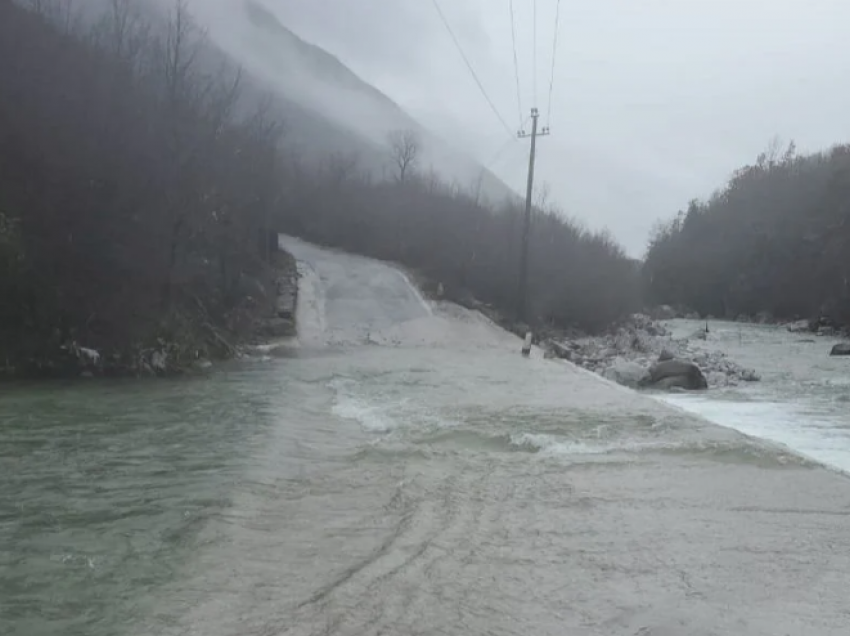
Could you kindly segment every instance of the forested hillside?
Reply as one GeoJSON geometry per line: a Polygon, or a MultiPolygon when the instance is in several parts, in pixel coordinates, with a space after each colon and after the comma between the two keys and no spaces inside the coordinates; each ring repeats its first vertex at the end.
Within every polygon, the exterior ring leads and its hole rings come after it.
{"type": "MultiPolygon", "coordinates": [[[[341,160],[330,163],[318,174],[302,173],[296,180],[277,216],[280,228],[315,242],[405,264],[444,284],[450,298],[461,301],[472,297],[495,306],[506,317],[513,318],[516,305],[523,209],[509,204],[494,211],[463,192],[449,188],[435,178],[424,175],[393,183],[374,182],[355,173],[354,166],[341,160]]],[[[556,211],[535,210],[530,236],[528,309],[534,323],[599,331],[640,307],[639,268],[607,234],[588,232],[556,211]]]]}
{"type": "MultiPolygon", "coordinates": [[[[404,263],[444,283],[456,296],[473,295],[511,313],[515,300],[521,220],[517,209],[493,210],[422,170],[415,134],[406,149],[394,147],[387,160],[406,167],[388,181],[375,181],[364,173],[355,155],[331,154],[315,169],[288,146],[285,121],[271,108],[247,108],[240,100],[242,75],[236,68],[219,68],[214,75],[196,63],[201,35],[180,1],[163,28],[148,26],[129,10],[133,3],[117,0],[93,29],[82,28],[61,3],[30,2],[28,7],[6,0],[0,4],[0,243],[0,365],[9,370],[57,371],[53,358],[76,347],[92,348],[133,368],[132,360],[161,346],[184,356],[226,354],[210,350],[219,340],[208,332],[230,328],[234,314],[244,309],[251,289],[268,277],[265,247],[258,238],[266,226],[320,242],[404,263]],[[61,9],[37,13],[32,6],[61,9]]],[[[532,235],[530,301],[536,319],[597,330],[638,306],[634,265],[608,237],[583,231],[554,213],[536,212],[532,235]]]]}
{"type": "Polygon", "coordinates": [[[276,200],[276,124],[260,113],[238,122],[232,116],[239,92],[239,76],[235,68],[217,78],[200,74],[192,66],[196,33],[187,13],[178,11],[165,33],[155,35],[120,11],[106,17],[89,33],[70,32],[74,23],[56,11],[39,14],[6,0],[0,3],[0,227],[2,231],[0,347],[5,365],[53,371],[56,352],[84,345],[129,360],[161,342],[180,339],[187,349],[202,347],[201,325],[213,330],[240,301],[237,294],[242,275],[263,272],[258,237],[264,216],[276,200]]]}
{"type": "Polygon", "coordinates": [[[850,145],[839,145],[825,152],[804,156],[797,155],[793,143],[783,152],[775,143],[753,163],[736,171],[726,186],[707,201],[692,201],[687,210],[659,228],[651,240],[643,270],[648,297],[652,302],[680,305],[707,315],[722,317],[754,316],[762,312],[781,319],[824,317],[843,325],[850,325],[850,145]]]}

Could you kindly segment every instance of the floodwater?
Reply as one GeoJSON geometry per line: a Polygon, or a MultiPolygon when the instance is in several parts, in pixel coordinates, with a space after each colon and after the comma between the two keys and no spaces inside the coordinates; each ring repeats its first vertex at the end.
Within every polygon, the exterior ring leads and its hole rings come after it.
{"type": "MultiPolygon", "coordinates": [[[[663,400],[705,417],[714,422],[734,428],[748,434],[786,445],[797,452],[846,472],[850,472],[850,357],[829,357],[829,351],[838,340],[806,334],[793,334],[780,326],[719,322],[709,324],[709,338],[705,341],[694,341],[697,348],[723,351],[730,359],[758,371],[762,378],[760,382],[715,390],[699,394],[676,394],[665,396],[663,400]]],[[[675,337],[685,337],[705,324],[701,322],[678,320],[667,324],[675,337]]]]}
{"type": "Polygon", "coordinates": [[[271,356],[228,365],[205,378],[168,382],[80,383],[4,389],[0,415],[0,634],[15,636],[91,635],[304,636],[335,635],[583,635],[846,634],[849,625],[850,481],[782,448],[768,445],[640,396],[563,362],[519,355],[520,342],[475,313],[422,299],[400,271],[387,265],[283,239],[302,265],[298,339],[281,345],[271,356]]]}

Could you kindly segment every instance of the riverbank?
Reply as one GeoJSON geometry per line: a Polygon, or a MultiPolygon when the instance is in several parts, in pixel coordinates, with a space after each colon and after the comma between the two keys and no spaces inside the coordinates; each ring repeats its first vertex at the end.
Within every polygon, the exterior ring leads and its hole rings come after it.
{"type": "MultiPolygon", "coordinates": [[[[704,329],[697,329],[686,337],[674,337],[660,320],[645,314],[634,314],[601,329],[599,333],[591,335],[577,329],[543,325],[533,329],[506,316],[503,312],[464,293],[447,293],[441,284],[415,272],[406,271],[408,275],[425,295],[435,301],[448,300],[470,310],[479,312],[503,329],[523,339],[530,330],[533,343],[540,345],[547,356],[564,359],[619,384],[632,388],[646,387],[652,389],[652,380],[659,364],[668,360],[675,360],[674,364],[695,373],[708,388],[718,388],[759,381],[760,375],[757,369],[740,365],[721,351],[708,350],[698,343],[706,341],[708,335],[704,329]]],[[[685,378],[678,378],[672,382],[676,389],[690,384],[685,378]]],[[[669,376],[656,383],[655,388],[670,385],[669,376]]],[[[690,382],[691,389],[697,385],[690,382]]]]}
{"type": "Polygon", "coordinates": [[[271,252],[269,265],[257,265],[249,272],[241,272],[227,294],[217,293],[203,281],[174,287],[169,305],[153,323],[133,324],[124,335],[113,333],[107,339],[96,334],[56,336],[52,341],[35,340],[31,346],[18,347],[13,353],[0,351],[0,380],[54,378],[174,376],[206,371],[213,363],[238,357],[251,347],[266,342],[294,336],[296,332],[295,321],[298,290],[298,274],[295,259],[288,253],[279,249],[271,252]]]}
{"type": "MultiPolygon", "coordinates": [[[[705,392],[661,395],[657,397],[717,423],[757,437],[783,443],[809,457],[850,473],[850,427],[846,416],[850,383],[850,358],[829,355],[831,348],[841,341],[835,337],[802,337],[779,326],[725,322],[717,322],[712,327],[709,340],[696,343],[696,347],[723,352],[743,365],[761,370],[761,381],[724,387],[705,392]]],[[[664,324],[676,336],[686,336],[699,326],[700,322],[676,320],[664,324]]]]}
{"type": "Polygon", "coordinates": [[[675,308],[668,305],[661,305],[652,309],[648,314],[657,321],[680,320],[703,321],[707,323],[718,322],[728,322],[746,324],[780,326],[793,333],[806,333],[823,337],[834,337],[850,339],[850,324],[846,324],[824,313],[812,318],[800,319],[799,316],[782,318],[778,318],[769,312],[760,312],[754,315],[741,314],[735,317],[719,318],[710,315],[702,316],[698,313],[682,308],[675,308]]]}

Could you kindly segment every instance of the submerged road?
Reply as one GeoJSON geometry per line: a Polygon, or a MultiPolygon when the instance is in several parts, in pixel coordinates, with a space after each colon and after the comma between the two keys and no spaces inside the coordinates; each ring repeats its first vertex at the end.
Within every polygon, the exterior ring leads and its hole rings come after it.
{"type": "MultiPolygon", "coordinates": [[[[155,512],[174,511],[151,549],[130,532],[123,561],[89,541],[75,573],[117,601],[121,616],[92,622],[88,634],[241,636],[256,635],[523,635],[675,636],[811,634],[845,636],[850,625],[850,532],[850,482],[808,461],[629,392],[563,362],[519,356],[520,342],[481,316],[449,304],[426,302],[398,269],[284,238],[282,243],[300,261],[299,337],[285,358],[255,361],[212,378],[185,403],[166,393],[136,400],[157,425],[145,432],[146,453],[135,455],[139,463],[154,461],[157,452],[192,456],[214,468],[188,480],[188,465],[159,482],[167,463],[152,469],[122,464],[136,490],[111,487],[109,473],[99,479],[117,501],[151,500],[132,522],[100,519],[88,532],[129,532],[155,512]],[[145,578],[129,574],[148,563],[160,565],[145,578]],[[185,510],[192,524],[175,525],[185,510]],[[114,582],[129,580],[118,597],[114,582]],[[172,436],[159,438],[156,426],[172,436]]],[[[44,456],[17,463],[33,479],[16,487],[34,502],[47,499],[38,488],[52,468],[44,456]]],[[[22,585],[35,574],[22,562],[11,570],[19,584],[9,590],[19,617],[28,615],[22,585]]],[[[99,496],[89,480],[80,480],[92,502],[99,496]]],[[[6,633],[27,634],[21,617],[6,633]]],[[[70,534],[63,549],[69,555],[78,536],[70,534]]],[[[89,419],[101,417],[90,395],[89,419]]],[[[8,534],[23,546],[24,532],[8,534]]],[[[16,497],[10,486],[0,504],[16,497]]]]}

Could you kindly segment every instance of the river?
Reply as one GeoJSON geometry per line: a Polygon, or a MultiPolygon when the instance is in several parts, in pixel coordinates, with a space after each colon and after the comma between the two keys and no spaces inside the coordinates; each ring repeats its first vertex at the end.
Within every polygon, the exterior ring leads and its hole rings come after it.
{"type": "MultiPolygon", "coordinates": [[[[847,412],[850,405],[850,357],[829,357],[829,351],[839,340],[807,334],[792,334],[780,326],[725,322],[710,322],[707,341],[692,340],[694,348],[723,351],[731,359],[746,367],[756,369],[762,377],[762,381],[695,394],[672,394],[662,398],[667,402],[744,433],[786,445],[797,452],[846,472],[850,472],[850,419],[847,412]]],[[[704,326],[704,322],[677,320],[666,323],[674,337],[686,337],[704,326]]]]}
{"type": "Polygon", "coordinates": [[[520,342],[479,315],[451,305],[425,302],[401,272],[383,264],[285,239],[283,244],[300,260],[299,339],[280,345],[273,355],[230,363],[204,378],[169,381],[72,383],[3,387],[0,419],[0,634],[11,636],[218,636],[432,634],[642,634],[772,634],[795,624],[804,634],[845,634],[850,544],[845,525],[850,490],[844,480],[801,458],[691,417],[558,361],[519,357],[520,342]]]}

